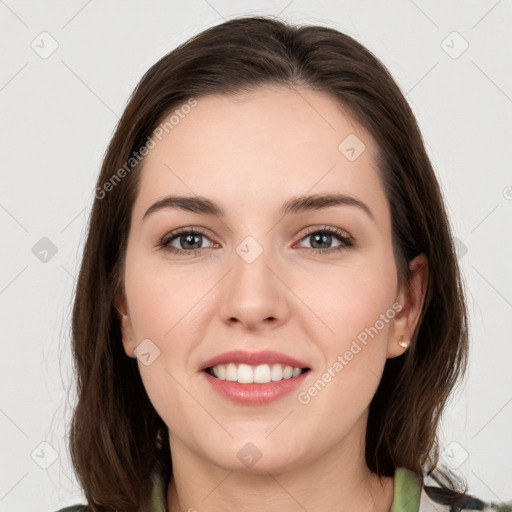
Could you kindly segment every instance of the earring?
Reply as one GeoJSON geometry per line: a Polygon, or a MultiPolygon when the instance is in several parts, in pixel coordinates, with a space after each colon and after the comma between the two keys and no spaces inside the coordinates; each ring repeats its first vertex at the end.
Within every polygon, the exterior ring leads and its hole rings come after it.
{"type": "Polygon", "coordinates": [[[402,335],[400,335],[398,342],[400,346],[407,350],[408,346],[409,348],[410,340],[405,340],[404,336],[402,335]]]}

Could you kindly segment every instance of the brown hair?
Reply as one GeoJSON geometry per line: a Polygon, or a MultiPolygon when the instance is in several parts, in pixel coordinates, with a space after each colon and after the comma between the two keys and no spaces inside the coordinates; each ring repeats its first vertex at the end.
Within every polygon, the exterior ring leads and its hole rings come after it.
{"type": "Polygon", "coordinates": [[[160,59],[146,72],[133,93],[106,152],[98,182],[76,290],[72,320],[72,346],[77,378],[78,400],[71,423],[70,450],[73,464],[92,510],[136,511],[147,505],[155,472],[167,483],[172,473],[167,427],[153,407],[145,391],[135,359],[126,356],[123,348],[118,315],[112,301],[122,286],[122,271],[140,166],[137,162],[125,165],[146,142],[165,115],[191,99],[211,94],[234,94],[248,92],[262,85],[302,86],[328,94],[374,137],[379,149],[378,166],[391,210],[393,243],[400,282],[408,279],[408,262],[422,252],[428,258],[429,280],[421,317],[408,350],[401,356],[387,360],[382,380],[370,406],[366,442],[366,463],[372,472],[391,477],[398,466],[409,468],[422,478],[429,473],[436,477],[439,454],[437,431],[441,415],[454,386],[465,371],[468,346],[466,302],[449,224],[439,187],[414,116],[401,91],[382,63],[356,40],[333,29],[319,26],[294,26],[270,17],[244,17],[233,19],[202,32],[160,59]]]}

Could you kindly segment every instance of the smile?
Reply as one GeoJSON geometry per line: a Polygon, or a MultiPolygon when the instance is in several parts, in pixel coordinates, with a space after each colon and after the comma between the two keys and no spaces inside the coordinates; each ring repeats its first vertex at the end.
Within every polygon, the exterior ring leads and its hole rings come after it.
{"type": "Polygon", "coordinates": [[[252,383],[263,384],[285,380],[298,377],[309,368],[300,368],[278,363],[272,364],[262,364],[255,366],[244,364],[227,363],[229,364],[219,364],[206,370],[209,374],[220,380],[235,382],[242,384],[250,384],[252,383]]]}

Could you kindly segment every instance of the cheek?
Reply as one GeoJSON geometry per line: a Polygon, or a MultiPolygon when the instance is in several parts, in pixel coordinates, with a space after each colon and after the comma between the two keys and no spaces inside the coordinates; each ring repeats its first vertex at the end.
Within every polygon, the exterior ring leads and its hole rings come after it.
{"type": "Polygon", "coordinates": [[[308,330],[309,337],[315,341],[322,354],[321,368],[318,368],[319,377],[302,396],[302,403],[308,403],[323,417],[337,424],[341,421],[355,421],[368,406],[378,386],[387,357],[388,330],[397,312],[392,308],[396,298],[396,269],[392,253],[386,258],[381,257],[386,251],[381,251],[378,258],[370,255],[355,265],[342,269],[336,269],[328,274],[322,274],[316,281],[317,286],[312,286],[312,282],[305,281],[303,292],[317,317],[322,320],[321,331],[325,334],[319,335],[319,331],[312,328],[312,322],[303,322],[303,329],[308,330]]]}
{"type": "Polygon", "coordinates": [[[154,339],[167,344],[177,337],[178,333],[190,333],[190,320],[195,317],[201,309],[201,300],[207,293],[211,286],[210,282],[197,266],[197,272],[180,272],[177,268],[156,262],[150,258],[135,253],[127,262],[125,278],[126,293],[129,298],[130,312],[137,339],[146,338],[154,339]],[[184,329],[187,324],[189,329],[184,329]]]}
{"type": "Polygon", "coordinates": [[[333,332],[324,330],[328,335],[313,337],[323,356],[321,367],[317,369],[317,375],[301,393],[299,401],[309,413],[304,415],[304,422],[313,427],[313,418],[321,417],[323,424],[335,425],[338,432],[344,432],[360,418],[369,405],[378,387],[387,357],[388,329],[396,313],[393,308],[396,292],[393,267],[385,269],[377,266],[372,270],[369,266],[360,272],[341,273],[321,280],[325,285],[321,294],[318,289],[310,300],[315,301],[317,314],[333,332]]]}
{"type": "Polygon", "coordinates": [[[145,365],[141,360],[137,360],[138,368],[148,396],[157,413],[171,429],[186,437],[189,426],[182,418],[201,417],[202,410],[184,389],[188,389],[187,380],[187,363],[199,332],[195,319],[205,317],[204,304],[200,299],[205,295],[209,287],[203,280],[194,277],[192,273],[182,274],[169,266],[165,268],[160,264],[155,264],[146,255],[145,260],[133,253],[131,260],[127,260],[125,279],[126,293],[129,298],[130,312],[134,332],[138,343],[148,338],[157,347],[149,350],[155,350],[158,355],[151,364],[145,365]]]}
{"type": "Polygon", "coordinates": [[[382,340],[388,330],[389,322],[394,316],[393,304],[397,295],[396,276],[396,268],[392,254],[387,258],[365,258],[343,268],[333,268],[302,280],[301,288],[295,287],[298,295],[308,299],[304,301],[322,323],[322,332],[326,333],[324,351],[328,353],[338,352],[359,336],[362,341],[369,329],[373,334],[372,338],[377,338],[373,327],[379,331],[378,337],[382,340]]]}

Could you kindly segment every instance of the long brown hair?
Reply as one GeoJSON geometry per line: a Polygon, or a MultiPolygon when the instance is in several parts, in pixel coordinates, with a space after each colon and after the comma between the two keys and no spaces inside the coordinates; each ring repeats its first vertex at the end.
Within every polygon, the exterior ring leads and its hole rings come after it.
{"type": "Polygon", "coordinates": [[[243,17],[230,20],[200,33],[159,60],[143,76],[132,95],[108,147],[99,176],[77,285],[72,318],[72,348],[77,379],[78,400],[71,423],[70,440],[71,459],[92,510],[138,511],[148,504],[154,473],[168,483],[172,470],[167,427],[149,401],[134,358],[127,357],[123,348],[118,315],[113,305],[114,296],[123,288],[122,273],[132,208],[136,197],[141,158],[135,158],[164,117],[188,101],[210,94],[234,94],[248,92],[262,85],[301,86],[328,94],[375,138],[379,151],[377,162],[391,210],[393,243],[400,282],[408,282],[408,262],[421,253],[427,255],[429,270],[428,287],[421,318],[408,350],[401,356],[387,360],[382,380],[370,405],[365,454],[368,467],[378,475],[392,476],[396,467],[406,467],[420,476],[436,475],[439,453],[437,429],[448,398],[466,368],[468,345],[466,302],[451,231],[441,193],[412,110],[386,68],[374,55],[354,39],[333,29],[319,26],[295,26],[271,17],[243,17]]]}

